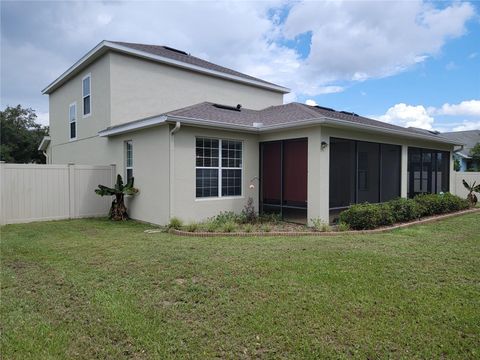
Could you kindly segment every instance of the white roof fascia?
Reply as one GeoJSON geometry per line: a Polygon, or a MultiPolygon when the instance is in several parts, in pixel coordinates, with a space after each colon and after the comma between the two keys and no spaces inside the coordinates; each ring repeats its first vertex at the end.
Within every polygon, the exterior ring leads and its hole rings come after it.
{"type": "Polygon", "coordinates": [[[193,71],[246,84],[275,91],[282,93],[289,93],[290,89],[280,86],[272,84],[268,84],[260,81],[245,78],[235,75],[229,74],[214,70],[208,69],[195,65],[161,56],[156,55],[143,51],[134,49],[107,41],[102,41],[68,69],[63,74],[50,84],[46,88],[42,90],[42,94],[47,94],[67,77],[78,69],[103,49],[109,49],[147,59],[187,69],[193,71]]]}
{"type": "Polygon", "coordinates": [[[160,125],[165,122],[167,118],[164,114],[160,116],[157,116],[144,119],[116,126],[110,129],[108,128],[97,133],[99,137],[105,137],[117,135],[128,132],[133,131],[139,130],[155,126],[160,125]]]}

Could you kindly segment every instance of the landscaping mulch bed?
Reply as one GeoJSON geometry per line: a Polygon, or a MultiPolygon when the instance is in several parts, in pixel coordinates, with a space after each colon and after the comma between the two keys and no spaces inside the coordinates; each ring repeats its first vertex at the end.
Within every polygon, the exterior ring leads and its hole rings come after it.
{"type": "Polygon", "coordinates": [[[404,223],[398,223],[391,226],[378,228],[370,230],[327,231],[323,232],[319,231],[313,231],[308,226],[281,222],[277,224],[272,224],[270,231],[258,231],[258,229],[250,232],[237,231],[227,232],[213,232],[199,231],[191,232],[183,230],[171,229],[170,233],[181,236],[206,237],[235,237],[258,236],[264,237],[267,236],[330,236],[350,234],[377,233],[385,232],[400,228],[437,221],[443,219],[470,213],[480,212],[480,208],[474,208],[457,212],[423,218],[418,220],[404,223]]]}

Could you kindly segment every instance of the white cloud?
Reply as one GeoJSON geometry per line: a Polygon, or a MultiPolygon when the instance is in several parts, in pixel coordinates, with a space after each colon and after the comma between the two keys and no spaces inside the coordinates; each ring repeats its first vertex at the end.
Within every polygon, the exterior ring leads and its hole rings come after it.
{"type": "Polygon", "coordinates": [[[453,131],[459,131],[476,130],[480,130],[480,120],[476,121],[462,121],[464,122],[460,125],[453,128],[453,131]]]}
{"type": "Polygon", "coordinates": [[[443,104],[441,108],[435,109],[437,108],[429,108],[429,113],[437,115],[470,116],[480,116],[480,100],[466,100],[468,101],[463,101],[458,104],[451,104],[447,103],[443,104]]]}
{"type": "Polygon", "coordinates": [[[309,99],[305,101],[305,104],[311,106],[316,106],[318,105],[316,101],[312,99],[309,99]]]}
{"type": "Polygon", "coordinates": [[[429,115],[425,107],[421,105],[416,106],[408,105],[404,103],[400,103],[389,108],[385,114],[380,116],[376,117],[378,120],[397,125],[407,127],[415,127],[424,129],[429,130],[433,129],[434,118],[429,115]]]}
{"type": "Polygon", "coordinates": [[[293,6],[285,23],[284,32],[285,36],[292,39],[299,35],[311,32],[311,50],[302,68],[303,77],[309,79],[313,82],[326,84],[340,80],[363,81],[369,78],[389,76],[397,73],[425,60],[430,56],[437,54],[448,39],[462,35],[465,31],[465,22],[474,16],[474,7],[468,3],[454,3],[441,9],[435,8],[431,2],[413,1],[404,2],[400,1],[390,2],[381,6],[376,2],[331,1],[327,2],[300,2],[293,6]]]}
{"type": "Polygon", "coordinates": [[[439,52],[449,38],[460,36],[464,33],[466,21],[474,15],[473,6],[468,3],[453,3],[437,9],[435,4],[428,1],[393,2],[384,7],[375,2],[299,2],[287,4],[282,0],[259,2],[9,2],[2,3],[1,61],[2,102],[19,103],[34,107],[41,111],[47,111],[47,98],[39,94],[41,89],[103,39],[170,45],[217,63],[291,88],[294,93],[287,98],[292,100],[299,94],[310,96],[340,92],[352,81],[364,81],[370,78],[388,76],[408,68],[439,52]],[[291,39],[307,32],[311,34],[310,53],[306,56],[284,45],[285,38],[291,39]],[[289,9],[285,20],[278,14],[289,9]]]}
{"type": "Polygon", "coordinates": [[[397,104],[389,108],[384,115],[376,116],[371,116],[379,120],[401,126],[407,127],[411,126],[430,130],[434,129],[444,131],[458,131],[480,129],[480,120],[472,120],[458,119],[458,117],[469,116],[480,116],[480,100],[467,100],[456,104],[445,103],[440,108],[432,107],[426,107],[422,105],[415,106],[402,103],[397,104]],[[444,118],[449,116],[449,120],[444,118]]]}

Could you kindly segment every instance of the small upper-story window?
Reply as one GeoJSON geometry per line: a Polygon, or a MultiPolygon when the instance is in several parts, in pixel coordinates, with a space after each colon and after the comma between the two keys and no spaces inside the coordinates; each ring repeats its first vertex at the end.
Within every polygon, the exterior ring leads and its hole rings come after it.
{"type": "Polygon", "coordinates": [[[89,74],[83,78],[82,83],[82,88],[83,108],[83,117],[87,116],[91,114],[91,75],[89,74]]]}
{"type": "Polygon", "coordinates": [[[73,103],[69,105],[69,139],[71,140],[76,139],[77,128],[76,127],[77,120],[75,119],[77,118],[76,103],[73,103]]]}
{"type": "Polygon", "coordinates": [[[125,158],[126,178],[126,182],[130,181],[130,180],[133,176],[133,144],[131,140],[127,141],[125,141],[125,158]]]}

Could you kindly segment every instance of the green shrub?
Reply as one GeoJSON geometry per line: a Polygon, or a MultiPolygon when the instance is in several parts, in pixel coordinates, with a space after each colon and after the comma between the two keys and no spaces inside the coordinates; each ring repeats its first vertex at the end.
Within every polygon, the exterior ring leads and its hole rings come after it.
{"type": "Polygon", "coordinates": [[[311,229],[312,227],[314,231],[322,232],[326,232],[331,231],[331,226],[330,228],[329,224],[318,218],[314,219],[311,219],[311,229]]]}
{"type": "Polygon", "coordinates": [[[422,212],[421,215],[422,217],[429,216],[442,213],[442,204],[439,195],[435,194],[423,194],[417,195],[414,199],[421,207],[422,212]]]}
{"type": "Polygon", "coordinates": [[[228,233],[235,231],[236,227],[237,227],[236,223],[232,221],[227,221],[229,222],[225,222],[222,227],[222,231],[228,233]]]}
{"type": "Polygon", "coordinates": [[[245,224],[243,227],[243,231],[247,233],[249,233],[253,231],[253,225],[251,224],[245,224]]]}
{"type": "Polygon", "coordinates": [[[370,204],[366,203],[353,205],[348,209],[342,212],[339,217],[340,223],[344,223],[352,229],[357,230],[373,229],[380,226],[388,226],[398,222],[414,220],[422,217],[448,213],[457,211],[467,209],[469,205],[467,200],[458,197],[449,193],[443,194],[424,194],[416,196],[414,199],[405,199],[399,198],[385,203],[377,204],[370,204]]]}
{"type": "Polygon", "coordinates": [[[449,193],[443,194],[426,194],[418,195],[413,199],[422,207],[422,216],[429,216],[448,213],[466,209],[468,208],[468,201],[457,196],[453,195],[449,193]]]}
{"type": "Polygon", "coordinates": [[[392,209],[388,203],[376,204],[362,203],[364,204],[359,204],[353,205],[348,209],[342,212],[339,217],[340,223],[344,223],[352,229],[357,230],[373,229],[380,226],[386,226],[391,225],[396,221],[392,213],[392,209]]]}
{"type": "Polygon", "coordinates": [[[216,232],[218,228],[218,226],[216,222],[212,221],[208,221],[205,225],[205,228],[207,232],[216,232]]]}
{"type": "Polygon", "coordinates": [[[266,224],[262,226],[261,230],[264,232],[270,232],[272,229],[270,225],[266,224]]]}
{"type": "Polygon", "coordinates": [[[181,229],[181,228],[183,224],[182,220],[177,217],[172,217],[170,220],[168,227],[172,229],[176,229],[177,230],[181,229]]]}
{"type": "Polygon", "coordinates": [[[458,211],[468,209],[469,207],[469,202],[467,199],[463,199],[459,197],[449,193],[446,193],[442,195],[438,195],[441,197],[441,201],[443,212],[446,213],[458,211]]]}
{"type": "Polygon", "coordinates": [[[341,232],[345,231],[349,231],[350,230],[350,226],[347,223],[343,222],[339,222],[337,226],[337,231],[341,232]]]}
{"type": "Polygon", "coordinates": [[[399,199],[392,200],[388,202],[390,206],[394,220],[394,222],[405,222],[417,219],[421,217],[423,212],[423,208],[419,203],[412,199],[398,198],[399,199]]]}
{"type": "Polygon", "coordinates": [[[186,230],[189,232],[195,232],[198,228],[198,224],[194,222],[187,224],[186,230]]]}
{"type": "Polygon", "coordinates": [[[219,226],[223,226],[224,224],[233,222],[234,223],[238,223],[242,222],[240,216],[231,211],[224,211],[226,212],[221,212],[217,215],[209,220],[213,222],[214,222],[219,226]]]}

